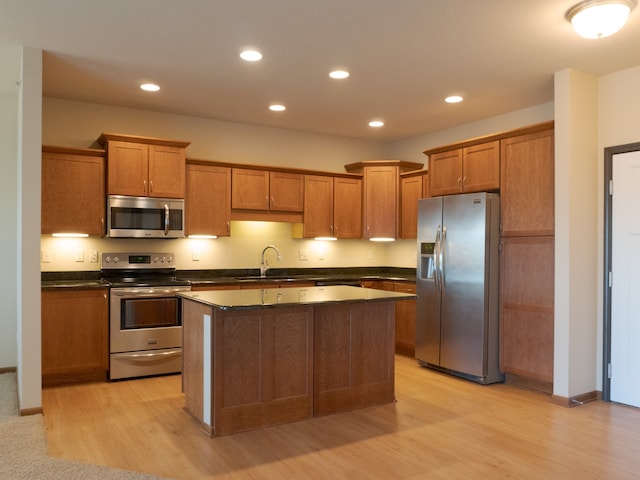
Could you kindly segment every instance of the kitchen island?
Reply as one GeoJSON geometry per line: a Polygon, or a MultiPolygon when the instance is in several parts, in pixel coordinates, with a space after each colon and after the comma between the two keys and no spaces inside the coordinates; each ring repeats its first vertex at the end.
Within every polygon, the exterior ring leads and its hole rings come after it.
{"type": "Polygon", "coordinates": [[[211,436],[223,435],[391,402],[394,398],[394,363],[395,301],[415,298],[412,294],[346,286],[326,286],[320,287],[182,292],[183,332],[183,387],[186,411],[201,423],[203,430],[211,436]]]}

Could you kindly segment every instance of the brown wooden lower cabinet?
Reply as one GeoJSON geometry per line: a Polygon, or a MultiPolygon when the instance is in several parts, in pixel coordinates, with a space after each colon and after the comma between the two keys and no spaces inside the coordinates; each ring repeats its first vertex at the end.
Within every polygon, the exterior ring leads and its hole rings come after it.
{"type": "Polygon", "coordinates": [[[394,302],[376,302],[371,304],[322,305],[315,307],[314,345],[315,349],[314,368],[314,416],[320,416],[394,401],[394,302]]]}
{"type": "Polygon", "coordinates": [[[502,239],[501,266],[501,313],[500,368],[506,374],[507,383],[515,383],[552,393],[554,350],[554,237],[511,237],[502,239]]]}
{"type": "MultiPolygon", "coordinates": [[[[396,301],[395,310],[395,352],[399,354],[413,357],[415,354],[415,335],[416,313],[416,299],[396,301]]],[[[398,282],[386,280],[366,280],[361,282],[361,287],[410,293],[416,294],[416,287],[415,283],[405,282],[398,282]]]]}
{"type": "Polygon", "coordinates": [[[105,381],[108,369],[108,295],[106,289],[97,289],[75,290],[61,288],[41,291],[42,325],[42,385],[48,386],[89,381],[105,381]]]}
{"type": "Polygon", "coordinates": [[[394,301],[356,302],[224,310],[193,300],[183,299],[183,336],[184,340],[183,387],[185,395],[185,409],[198,420],[209,435],[216,436],[301,420],[317,415],[325,415],[393,401],[395,380],[394,367],[394,301]]]}

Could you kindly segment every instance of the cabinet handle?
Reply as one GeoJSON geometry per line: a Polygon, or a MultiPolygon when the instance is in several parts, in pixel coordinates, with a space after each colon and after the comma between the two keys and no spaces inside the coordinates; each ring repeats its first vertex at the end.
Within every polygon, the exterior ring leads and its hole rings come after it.
{"type": "Polygon", "coordinates": [[[461,185],[462,181],[462,177],[458,177],[457,181],[458,185],[461,185]]]}
{"type": "Polygon", "coordinates": [[[228,220],[226,223],[226,228],[228,234],[230,231],[230,223],[228,220]]]}
{"type": "Polygon", "coordinates": [[[463,188],[465,184],[467,179],[467,176],[463,176],[462,183],[463,188]]]}
{"type": "Polygon", "coordinates": [[[150,192],[153,192],[153,181],[148,182],[150,183],[150,192]]]}
{"type": "Polygon", "coordinates": [[[144,180],[143,181],[144,192],[147,193],[147,182],[148,181],[144,180]]]}
{"type": "Polygon", "coordinates": [[[270,208],[270,204],[269,197],[265,196],[265,202],[268,208],[269,206],[270,208]]]}

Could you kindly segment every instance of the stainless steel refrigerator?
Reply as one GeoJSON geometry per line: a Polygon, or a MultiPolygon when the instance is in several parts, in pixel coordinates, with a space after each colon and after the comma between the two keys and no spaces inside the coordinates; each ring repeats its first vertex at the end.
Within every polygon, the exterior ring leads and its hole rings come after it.
{"type": "Polygon", "coordinates": [[[423,199],[418,202],[418,228],[416,347],[416,359],[420,365],[454,374],[484,384],[504,381],[504,376],[499,369],[499,195],[487,193],[472,193],[423,199]]]}

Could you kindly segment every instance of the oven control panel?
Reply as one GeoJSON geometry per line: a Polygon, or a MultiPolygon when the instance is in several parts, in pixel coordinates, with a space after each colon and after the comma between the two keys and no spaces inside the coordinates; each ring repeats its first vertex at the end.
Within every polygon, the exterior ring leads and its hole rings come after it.
{"type": "Polygon", "coordinates": [[[175,257],[173,253],[138,253],[119,252],[115,253],[102,253],[102,269],[134,269],[138,268],[142,269],[157,268],[175,268],[175,257]]]}

